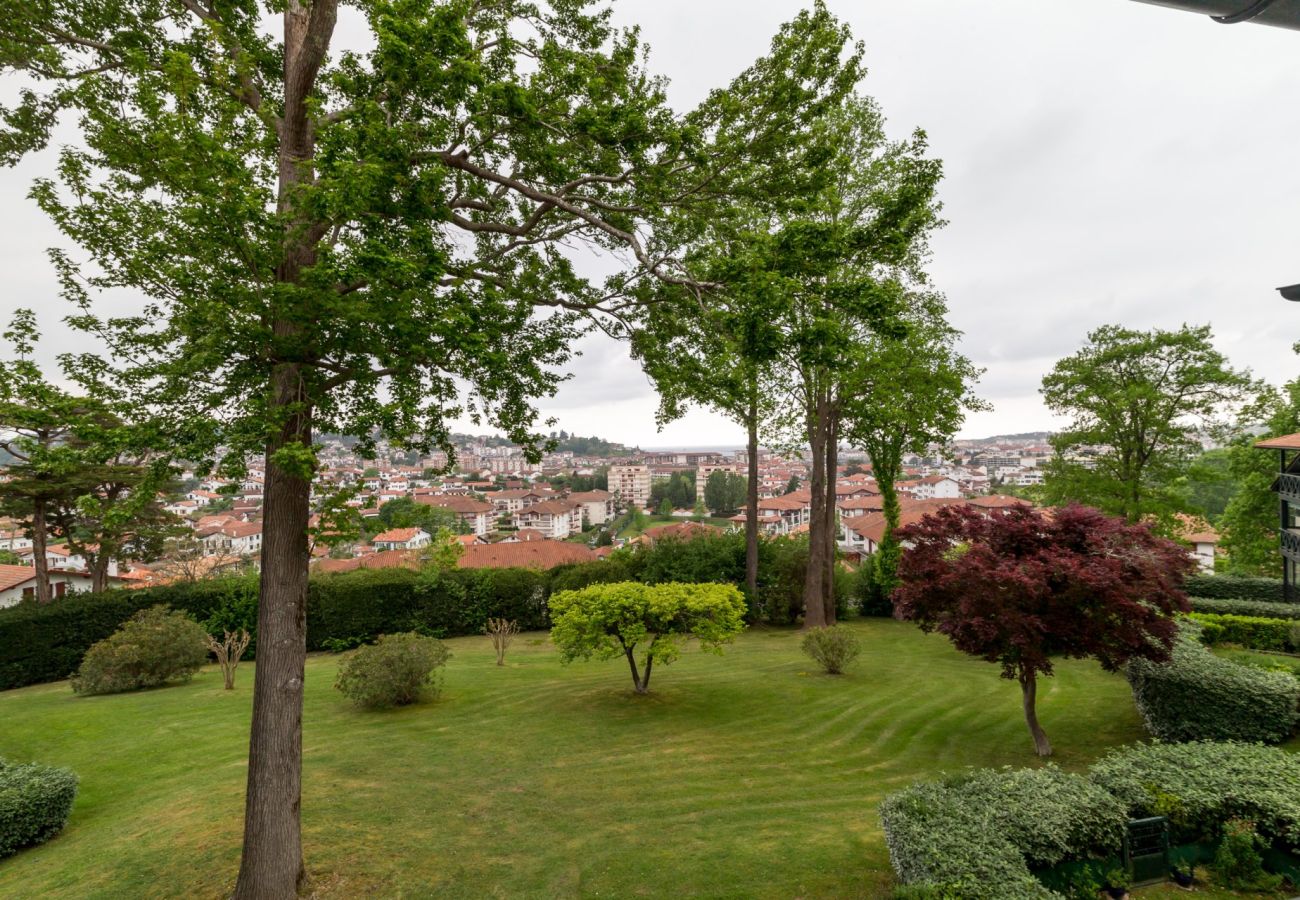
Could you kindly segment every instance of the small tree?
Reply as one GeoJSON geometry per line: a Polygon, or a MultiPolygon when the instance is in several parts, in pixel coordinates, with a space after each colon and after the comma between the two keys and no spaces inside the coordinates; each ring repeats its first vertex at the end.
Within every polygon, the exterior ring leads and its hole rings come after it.
{"type": "Polygon", "coordinates": [[[1036,678],[1053,675],[1053,658],[1094,658],[1109,672],[1133,658],[1167,661],[1176,633],[1175,613],[1189,608],[1180,583],[1195,566],[1185,548],[1155,535],[1148,525],[1131,525],[1090,508],[1073,505],[1045,513],[1023,505],[987,512],[952,504],[899,531],[899,537],[908,547],[899,563],[900,584],[893,596],[896,617],[946,635],[959,650],[999,664],[1004,678],[1017,680],[1022,689],[1024,712],[1038,756],[1051,755],[1051,746],[1036,717],[1036,678]]]}
{"type": "Polygon", "coordinates": [[[490,638],[496,654],[496,664],[504,667],[506,651],[515,636],[520,630],[517,622],[503,618],[489,617],[486,622],[484,631],[490,638]]]}
{"type": "Polygon", "coordinates": [[[565,663],[578,659],[609,659],[623,654],[628,660],[636,694],[647,694],[653,664],[657,661],[665,665],[680,656],[682,642],[694,636],[703,650],[721,653],[721,645],[729,642],[744,629],[745,600],[733,585],[667,583],[655,585],[623,582],[593,585],[581,590],[556,592],[549,601],[553,624],[551,635],[565,663]]]}
{"type": "Polygon", "coordinates": [[[657,515],[664,517],[671,517],[674,508],[670,499],[665,497],[660,503],[657,509],[657,515]]]}
{"type": "Polygon", "coordinates": [[[237,666],[251,639],[250,633],[242,628],[235,632],[226,630],[222,639],[218,640],[215,636],[208,634],[207,639],[208,650],[214,654],[222,671],[225,690],[233,690],[237,666]]]}

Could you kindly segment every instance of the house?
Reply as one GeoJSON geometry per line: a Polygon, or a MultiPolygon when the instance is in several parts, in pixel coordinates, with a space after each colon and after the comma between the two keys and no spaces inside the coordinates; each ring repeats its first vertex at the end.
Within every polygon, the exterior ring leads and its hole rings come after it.
{"type": "Polygon", "coordinates": [[[1213,573],[1217,548],[1220,538],[1217,532],[1202,518],[1179,513],[1178,517],[1178,538],[1191,545],[1191,555],[1203,573],[1213,573]]]}
{"type": "Polygon", "coordinates": [[[700,522],[685,522],[660,525],[646,529],[642,534],[629,542],[650,545],[666,539],[684,541],[706,536],[715,536],[721,533],[717,528],[700,522]]]}
{"type": "Polygon", "coordinates": [[[570,500],[550,500],[533,504],[518,511],[512,517],[512,522],[517,529],[535,529],[547,537],[558,540],[580,532],[582,528],[584,505],[570,500]]]}
{"type": "Polygon", "coordinates": [[[472,534],[483,536],[491,532],[493,524],[493,505],[466,495],[452,494],[421,494],[414,498],[417,503],[450,510],[467,526],[472,534]]]}
{"type": "Polygon", "coordinates": [[[1278,452],[1278,475],[1272,486],[1279,499],[1279,538],[1282,561],[1283,599],[1290,601],[1294,596],[1293,587],[1300,572],[1300,530],[1297,526],[1297,513],[1300,509],[1300,433],[1258,441],[1254,448],[1278,452]]]}
{"type": "Polygon", "coordinates": [[[900,494],[905,494],[919,500],[944,499],[955,499],[961,497],[960,483],[952,477],[943,475],[930,475],[923,478],[900,481],[895,487],[900,494]]]}
{"type": "MultiPolygon", "coordinates": [[[[760,499],[758,505],[758,515],[761,531],[771,535],[788,534],[796,527],[807,522],[810,518],[811,501],[806,492],[797,491],[787,495],[760,499]]],[[[744,523],[744,506],[741,513],[731,519],[742,527],[744,523]]]]}
{"type": "Polygon", "coordinates": [[[378,551],[403,550],[413,550],[428,546],[431,541],[431,536],[421,528],[415,527],[391,529],[374,536],[371,541],[372,546],[378,551]]]}
{"type": "Polygon", "coordinates": [[[550,490],[538,488],[528,489],[509,489],[500,491],[491,496],[491,500],[494,512],[500,516],[511,516],[527,506],[547,500],[558,498],[558,493],[550,490]]]}
{"type": "Polygon", "coordinates": [[[231,521],[219,526],[199,529],[195,533],[201,543],[205,556],[229,555],[245,557],[260,553],[262,542],[262,522],[231,521]]]}
{"type": "Polygon", "coordinates": [[[570,502],[575,502],[581,505],[583,518],[588,525],[602,525],[614,517],[614,496],[611,492],[599,490],[570,493],[567,498],[570,502]]]}
{"type": "MultiPolygon", "coordinates": [[[[36,575],[34,567],[29,566],[0,564],[0,608],[13,606],[25,599],[33,599],[36,594],[36,575]]],[[[52,596],[57,599],[64,596],[70,591],[89,591],[93,580],[88,573],[71,571],[51,571],[48,575],[51,586],[52,596]]]]}

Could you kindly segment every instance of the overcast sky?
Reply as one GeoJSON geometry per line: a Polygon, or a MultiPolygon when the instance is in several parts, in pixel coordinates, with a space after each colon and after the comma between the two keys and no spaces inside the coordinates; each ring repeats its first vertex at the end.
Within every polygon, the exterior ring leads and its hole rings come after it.
{"type": "MultiPolygon", "coordinates": [[[[923,127],[946,169],[940,195],[950,224],[934,239],[933,280],[946,294],[967,354],[986,370],[978,392],[995,407],[968,420],[963,437],[1042,429],[1055,425],[1038,397],[1039,381],[1056,359],[1078,349],[1090,329],[1111,322],[1141,328],[1210,323],[1218,346],[1234,362],[1277,384],[1294,376],[1298,364],[1290,345],[1300,338],[1300,304],[1287,304],[1271,289],[1300,279],[1300,53],[1300,33],[1247,25],[1224,27],[1198,16],[1120,0],[827,0],[865,44],[869,73],[862,89],[880,101],[895,136],[923,127]]],[[[765,52],[774,31],[804,5],[796,0],[616,0],[620,21],[639,24],[652,50],[652,68],[670,79],[670,101],[683,112],[765,52]]],[[[653,390],[620,345],[591,338],[560,394],[543,408],[567,430],[653,447],[742,443],[740,429],[702,410],[657,432],[653,390]]],[[[32,305],[58,350],[77,339],[56,323],[65,314],[44,251],[62,240],[25,196],[32,177],[49,169],[49,155],[0,172],[1,314],[32,305]]]]}

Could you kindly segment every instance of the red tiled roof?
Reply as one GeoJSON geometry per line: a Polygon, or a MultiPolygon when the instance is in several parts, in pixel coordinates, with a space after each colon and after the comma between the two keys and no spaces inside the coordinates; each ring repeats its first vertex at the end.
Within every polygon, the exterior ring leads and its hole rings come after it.
{"type": "Polygon", "coordinates": [[[374,536],[371,543],[405,543],[416,537],[421,530],[419,527],[408,527],[406,528],[397,528],[391,529],[374,536]]]}
{"type": "Polygon", "coordinates": [[[525,516],[532,514],[547,515],[569,515],[578,504],[567,500],[547,500],[524,508],[516,515],[525,516]]]}
{"type": "Polygon", "coordinates": [[[1262,440],[1254,444],[1255,448],[1264,449],[1275,449],[1300,450],[1300,433],[1276,437],[1262,440]]]}
{"type": "Polygon", "coordinates": [[[465,496],[457,495],[420,495],[414,498],[418,503],[447,509],[460,514],[483,513],[491,513],[493,506],[489,503],[465,496]]]}
{"type": "Polygon", "coordinates": [[[708,535],[715,535],[719,533],[719,529],[702,523],[688,521],[676,523],[671,523],[653,527],[646,529],[635,541],[645,543],[654,543],[663,539],[689,540],[708,535]]]}
{"type": "Polygon", "coordinates": [[[548,569],[565,564],[591,561],[599,558],[591,549],[584,545],[566,541],[543,540],[510,543],[482,544],[467,547],[456,563],[461,568],[509,568],[518,567],[540,569],[548,569]]]}
{"type": "Polygon", "coordinates": [[[0,564],[0,591],[13,588],[35,578],[35,567],[16,565],[0,564]]]}

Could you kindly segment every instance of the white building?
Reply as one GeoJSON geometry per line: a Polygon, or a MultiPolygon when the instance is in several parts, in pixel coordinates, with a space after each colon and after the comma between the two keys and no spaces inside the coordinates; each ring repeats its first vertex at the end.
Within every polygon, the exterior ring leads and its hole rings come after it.
{"type": "Polygon", "coordinates": [[[651,482],[650,468],[646,465],[617,465],[609,467],[608,478],[609,490],[624,503],[641,507],[647,506],[650,500],[651,482]]]}
{"type": "Polygon", "coordinates": [[[371,542],[377,551],[400,550],[409,550],[418,549],[429,545],[431,541],[431,536],[421,528],[415,527],[390,529],[375,536],[371,542]]]}

